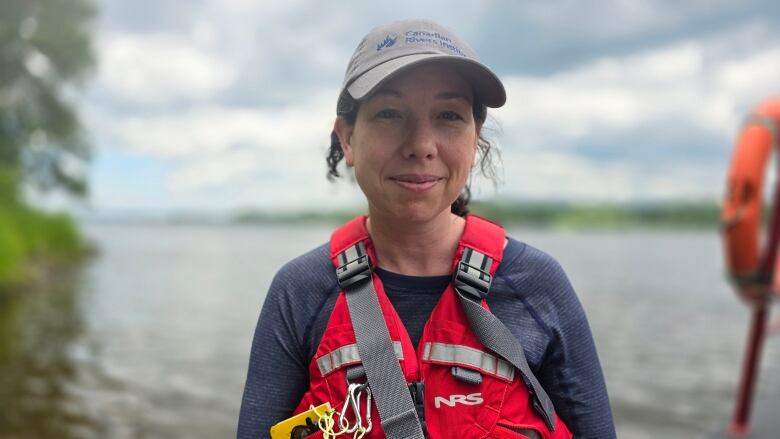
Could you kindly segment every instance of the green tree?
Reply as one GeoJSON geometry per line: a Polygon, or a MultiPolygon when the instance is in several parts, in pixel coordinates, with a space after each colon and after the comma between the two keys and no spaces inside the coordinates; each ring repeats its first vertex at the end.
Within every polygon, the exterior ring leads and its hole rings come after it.
{"type": "Polygon", "coordinates": [[[74,93],[92,71],[94,64],[94,55],[91,38],[96,8],[90,0],[1,0],[0,5],[0,176],[0,194],[17,196],[21,181],[43,191],[59,189],[76,196],[84,196],[87,190],[86,165],[90,156],[90,148],[74,104],[74,93]]]}

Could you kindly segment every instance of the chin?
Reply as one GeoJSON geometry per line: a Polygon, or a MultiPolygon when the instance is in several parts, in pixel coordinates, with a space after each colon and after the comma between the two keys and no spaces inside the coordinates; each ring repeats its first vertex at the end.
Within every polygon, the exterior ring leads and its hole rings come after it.
{"type": "Polygon", "coordinates": [[[394,210],[394,214],[399,220],[414,223],[426,223],[434,220],[444,214],[450,214],[450,206],[448,205],[442,208],[427,206],[413,206],[400,207],[394,210]]]}

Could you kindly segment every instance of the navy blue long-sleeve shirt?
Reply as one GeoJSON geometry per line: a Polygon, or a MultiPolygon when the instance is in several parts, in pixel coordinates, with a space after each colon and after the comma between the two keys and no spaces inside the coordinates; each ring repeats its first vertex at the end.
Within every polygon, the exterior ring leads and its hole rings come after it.
{"type": "MultiPolygon", "coordinates": [[[[524,349],[528,362],[552,400],[558,414],[577,438],[608,439],[616,437],[604,380],[587,319],[576,295],[560,265],[546,253],[516,240],[509,239],[502,262],[493,280],[488,301],[491,310],[519,340],[524,349]]],[[[339,292],[335,272],[329,257],[329,245],[325,244],[289,262],[275,276],[261,311],[252,346],[247,379],[240,414],[237,438],[254,439],[267,437],[270,426],[290,416],[309,387],[308,366],[316,351],[339,292]]],[[[382,280],[387,294],[415,344],[419,341],[425,323],[449,281],[449,276],[421,277],[400,275],[379,269],[377,273],[382,280]]]]}

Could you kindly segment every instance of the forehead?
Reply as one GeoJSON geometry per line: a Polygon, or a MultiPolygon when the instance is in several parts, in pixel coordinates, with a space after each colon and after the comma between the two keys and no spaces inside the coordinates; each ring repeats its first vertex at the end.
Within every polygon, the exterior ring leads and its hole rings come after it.
{"type": "Polygon", "coordinates": [[[473,98],[473,92],[471,84],[455,69],[447,63],[439,62],[432,62],[412,67],[401,72],[384,83],[371,95],[370,99],[376,96],[391,95],[399,95],[403,97],[420,93],[424,94],[428,93],[436,95],[453,95],[462,97],[471,102],[473,98]]]}

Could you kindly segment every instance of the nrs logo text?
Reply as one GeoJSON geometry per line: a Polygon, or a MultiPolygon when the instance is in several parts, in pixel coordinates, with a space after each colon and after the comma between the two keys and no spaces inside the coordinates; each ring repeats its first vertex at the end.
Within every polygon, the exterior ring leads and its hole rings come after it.
{"type": "Polygon", "coordinates": [[[448,397],[442,397],[438,396],[434,398],[434,405],[436,409],[440,408],[442,404],[443,404],[453,408],[456,404],[473,405],[483,404],[483,399],[481,393],[474,393],[467,395],[451,395],[448,397]]]}

